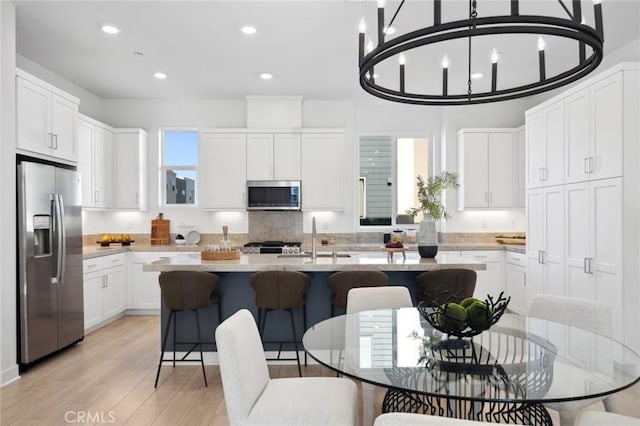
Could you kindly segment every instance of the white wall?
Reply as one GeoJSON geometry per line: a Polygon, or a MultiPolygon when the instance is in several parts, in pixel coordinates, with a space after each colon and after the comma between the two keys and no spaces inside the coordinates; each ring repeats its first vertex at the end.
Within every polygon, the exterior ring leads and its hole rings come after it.
{"type": "MultiPolygon", "coordinates": [[[[12,3],[2,1],[0,5],[0,180],[3,184],[3,200],[16,200],[15,139],[15,7],[12,3]]],[[[5,202],[0,205],[0,261],[0,386],[18,378],[17,355],[16,317],[16,213],[15,204],[11,202],[5,202]]]]}

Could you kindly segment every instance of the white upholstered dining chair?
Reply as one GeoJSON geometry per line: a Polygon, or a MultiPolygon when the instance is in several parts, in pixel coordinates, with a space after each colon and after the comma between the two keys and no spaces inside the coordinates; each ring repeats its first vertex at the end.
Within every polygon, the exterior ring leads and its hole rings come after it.
{"type": "MultiPolygon", "coordinates": [[[[528,310],[528,317],[537,318],[556,322],[589,331],[600,335],[609,337],[612,333],[612,311],[610,306],[593,300],[547,294],[539,294],[532,297],[528,310]]],[[[543,404],[548,408],[555,410],[559,413],[561,426],[574,426],[579,411],[604,398],[593,398],[583,400],[549,403],[543,404]]],[[[559,390],[559,387],[571,385],[564,380],[556,380],[552,383],[549,394],[559,390]]],[[[606,408],[607,404],[605,399],[604,403],[606,408]]]]}
{"type": "Polygon", "coordinates": [[[343,378],[321,377],[303,377],[274,379],[270,378],[261,340],[254,318],[248,310],[241,309],[219,325],[215,332],[226,407],[230,425],[235,426],[264,426],[271,425],[288,426],[315,425],[337,426],[335,425],[354,426],[358,424],[357,398],[357,387],[351,380],[343,378]]]}
{"type": "Polygon", "coordinates": [[[576,422],[576,426],[640,426],[640,418],[631,417],[609,412],[585,410],[579,416],[576,422]]]}
{"type": "Polygon", "coordinates": [[[402,413],[386,413],[379,416],[375,419],[374,426],[484,426],[495,425],[495,423],[490,423],[479,421],[442,417],[422,414],[402,413]]]}
{"type": "MultiPolygon", "coordinates": [[[[380,287],[363,287],[350,289],[347,296],[347,314],[356,313],[368,310],[391,308],[408,308],[413,307],[411,296],[407,288],[403,286],[382,286],[380,287]]],[[[362,382],[363,426],[369,426],[373,424],[373,402],[375,389],[374,385],[368,383],[362,382]]]]}

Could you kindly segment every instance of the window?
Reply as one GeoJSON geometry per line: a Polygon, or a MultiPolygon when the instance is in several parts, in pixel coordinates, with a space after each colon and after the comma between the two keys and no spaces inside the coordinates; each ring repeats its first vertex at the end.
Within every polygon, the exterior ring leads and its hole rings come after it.
{"type": "Polygon", "coordinates": [[[387,136],[362,136],[359,140],[359,220],[361,226],[391,226],[414,223],[415,218],[411,215],[406,213],[407,209],[418,206],[416,184],[416,178],[419,174],[425,177],[429,177],[430,146],[428,138],[411,138],[387,136]]]}
{"type": "Polygon", "coordinates": [[[198,132],[190,130],[162,130],[162,147],[161,174],[163,182],[160,184],[164,192],[160,197],[165,200],[165,205],[184,204],[195,204],[198,158],[198,132]]]}

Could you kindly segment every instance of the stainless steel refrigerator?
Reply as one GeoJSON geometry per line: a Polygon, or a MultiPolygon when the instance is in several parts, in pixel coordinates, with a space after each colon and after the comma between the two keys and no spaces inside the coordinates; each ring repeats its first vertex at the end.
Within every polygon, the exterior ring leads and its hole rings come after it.
{"type": "Polygon", "coordinates": [[[18,203],[18,302],[20,352],[19,363],[27,364],[83,339],[84,335],[81,195],[80,188],[80,174],[76,171],[52,165],[20,160],[17,167],[18,203]]]}

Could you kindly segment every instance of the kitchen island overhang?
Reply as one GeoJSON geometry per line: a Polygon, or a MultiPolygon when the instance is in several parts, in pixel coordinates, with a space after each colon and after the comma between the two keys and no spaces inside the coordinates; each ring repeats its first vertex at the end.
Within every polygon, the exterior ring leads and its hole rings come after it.
{"type": "MultiPolygon", "coordinates": [[[[348,252],[350,257],[321,256],[315,259],[308,257],[281,257],[275,254],[242,255],[238,260],[202,260],[199,253],[185,253],[165,258],[143,266],[144,271],[160,272],[182,270],[191,270],[215,273],[222,279],[219,291],[221,299],[220,305],[223,320],[244,307],[251,311],[256,319],[258,311],[255,302],[255,295],[249,283],[252,274],[259,271],[280,270],[300,271],[308,274],[312,281],[306,296],[307,328],[331,316],[331,291],[328,281],[329,274],[337,271],[352,270],[383,270],[389,277],[389,285],[401,285],[408,288],[415,303],[415,277],[422,272],[441,269],[462,268],[476,270],[486,270],[486,264],[462,257],[457,254],[439,253],[435,259],[420,258],[417,252],[407,252],[405,260],[397,252],[391,260],[382,252],[348,252]]],[[[272,311],[269,315],[264,334],[264,342],[292,341],[289,313],[285,311],[272,311]]],[[[199,311],[205,351],[215,351],[214,332],[218,324],[217,306],[199,311]]],[[[195,315],[191,312],[178,312],[176,341],[194,342],[198,339],[195,315]]],[[[294,313],[298,341],[303,337],[303,309],[296,309],[294,313]]],[[[160,333],[166,329],[169,312],[162,301],[160,333]]],[[[274,343],[265,343],[265,350],[277,350],[278,345],[274,343]]],[[[177,344],[176,351],[187,351],[192,346],[177,344]]],[[[173,333],[169,333],[168,350],[173,350],[173,333]]],[[[284,350],[293,350],[293,345],[287,345],[284,350]]]]}

